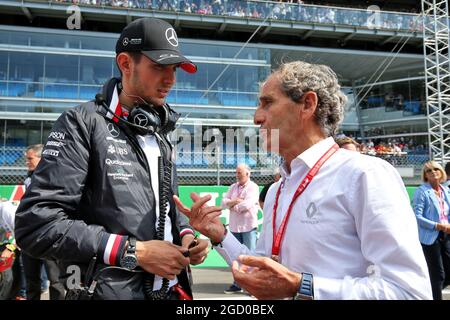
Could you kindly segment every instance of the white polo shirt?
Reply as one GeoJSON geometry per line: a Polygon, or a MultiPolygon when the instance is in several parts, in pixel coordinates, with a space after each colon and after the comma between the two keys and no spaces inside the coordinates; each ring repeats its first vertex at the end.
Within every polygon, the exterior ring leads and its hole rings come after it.
{"type": "MultiPolygon", "coordinates": [[[[314,291],[315,299],[432,299],[431,287],[427,267],[419,240],[416,220],[404,185],[396,169],[384,160],[340,148],[321,168],[313,180],[304,192],[295,202],[281,247],[279,259],[281,263],[292,271],[313,273],[314,277],[314,291]]],[[[334,143],[333,138],[327,138],[311,147],[292,161],[290,174],[282,165],[282,179],[272,185],[268,192],[264,206],[264,221],[261,235],[254,254],[270,257],[273,237],[272,224],[272,213],[277,189],[283,181],[278,207],[276,224],[277,230],[290,204],[295,191],[306,174],[318,160],[334,143]]],[[[241,254],[248,254],[248,249],[241,245],[229,232],[223,243],[223,248],[216,247],[229,264],[241,254]]]]}

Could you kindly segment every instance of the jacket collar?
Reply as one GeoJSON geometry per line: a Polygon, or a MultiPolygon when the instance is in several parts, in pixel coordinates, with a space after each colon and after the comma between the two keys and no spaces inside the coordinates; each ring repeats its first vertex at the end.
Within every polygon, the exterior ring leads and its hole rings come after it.
{"type": "Polygon", "coordinates": [[[108,105],[108,113],[105,109],[103,114],[108,118],[117,123],[119,121],[118,118],[125,116],[124,111],[121,105],[119,100],[119,96],[121,89],[121,78],[112,78],[106,82],[102,89],[102,93],[106,100],[106,104],[108,105]]]}

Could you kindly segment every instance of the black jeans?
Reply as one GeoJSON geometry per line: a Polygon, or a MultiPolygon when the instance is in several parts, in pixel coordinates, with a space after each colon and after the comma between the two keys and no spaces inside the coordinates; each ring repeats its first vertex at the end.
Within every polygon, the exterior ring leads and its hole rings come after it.
{"type": "Polygon", "coordinates": [[[440,232],[438,237],[432,245],[422,245],[423,250],[428,267],[432,289],[433,297],[434,300],[442,300],[442,291],[446,286],[450,284],[450,239],[449,235],[440,232]]]}
{"type": "Polygon", "coordinates": [[[25,298],[26,296],[26,289],[23,291],[24,288],[26,288],[26,283],[21,251],[17,249],[15,252],[15,258],[14,263],[12,268],[13,276],[13,283],[9,298],[7,299],[11,299],[13,300],[18,296],[25,298]]]}
{"type": "Polygon", "coordinates": [[[26,254],[22,254],[23,261],[26,278],[27,288],[27,300],[40,300],[41,292],[41,267],[44,263],[46,270],[50,284],[49,290],[50,300],[64,300],[65,296],[65,289],[63,284],[60,279],[60,269],[58,265],[55,261],[39,259],[34,258],[26,254]]]}

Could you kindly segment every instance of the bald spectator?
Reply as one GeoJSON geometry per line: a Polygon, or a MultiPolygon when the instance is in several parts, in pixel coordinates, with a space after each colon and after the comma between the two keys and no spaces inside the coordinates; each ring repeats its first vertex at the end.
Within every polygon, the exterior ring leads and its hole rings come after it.
{"type": "Polygon", "coordinates": [[[356,141],[349,137],[341,137],[336,139],[336,143],[338,144],[340,148],[346,149],[351,151],[355,151],[359,152],[360,150],[360,146],[356,141]]]}
{"type": "MultiPolygon", "coordinates": [[[[257,235],[257,230],[258,220],[257,215],[259,208],[258,200],[259,198],[259,188],[257,184],[250,180],[250,168],[244,164],[239,164],[236,169],[236,176],[237,182],[231,185],[228,191],[223,198],[222,205],[230,210],[229,223],[229,229],[239,242],[243,244],[251,250],[256,249],[257,235]]],[[[242,289],[234,282],[224,293],[237,293],[242,292],[242,289]]]]}

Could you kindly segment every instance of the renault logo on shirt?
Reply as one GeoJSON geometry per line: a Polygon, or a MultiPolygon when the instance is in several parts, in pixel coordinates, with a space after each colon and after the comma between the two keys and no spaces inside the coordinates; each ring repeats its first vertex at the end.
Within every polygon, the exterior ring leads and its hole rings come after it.
{"type": "Polygon", "coordinates": [[[317,212],[317,209],[314,203],[312,201],[307,208],[306,211],[306,213],[307,217],[311,219],[311,217],[312,219],[317,212]]]}
{"type": "Polygon", "coordinates": [[[319,223],[318,217],[320,214],[319,209],[318,211],[317,207],[314,202],[312,202],[307,206],[306,213],[306,218],[308,219],[300,219],[301,223],[310,224],[315,224],[319,223]]]}

